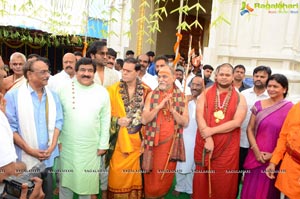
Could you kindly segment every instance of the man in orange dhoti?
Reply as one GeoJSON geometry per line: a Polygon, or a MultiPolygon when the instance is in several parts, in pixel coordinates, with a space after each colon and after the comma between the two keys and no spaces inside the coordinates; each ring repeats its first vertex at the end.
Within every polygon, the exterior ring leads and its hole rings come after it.
{"type": "Polygon", "coordinates": [[[162,198],[169,190],[172,184],[176,170],[176,160],[185,161],[184,146],[182,136],[182,128],[188,125],[189,118],[188,113],[187,102],[185,101],[184,94],[174,85],[175,78],[173,69],[165,64],[168,62],[164,60],[157,60],[156,64],[165,66],[160,69],[158,75],[158,80],[159,86],[147,97],[142,117],[142,123],[146,125],[146,133],[144,142],[145,146],[145,150],[143,156],[143,167],[144,171],[145,193],[145,198],[162,198]]]}
{"type": "Polygon", "coordinates": [[[142,136],[141,131],[142,125],[141,120],[141,116],[144,103],[144,100],[151,89],[139,80],[138,75],[141,67],[134,58],[129,58],[124,60],[124,63],[122,75],[122,80],[109,87],[108,87],[111,103],[111,113],[112,117],[111,124],[110,147],[106,156],[106,163],[109,163],[108,190],[108,198],[128,199],[129,198],[139,199],[143,197],[142,192],[142,174],[140,164],[140,157],[142,153],[141,145],[142,141],[142,136]]]}
{"type": "Polygon", "coordinates": [[[275,179],[275,175],[274,174],[275,170],[275,166],[279,164],[282,159],[280,170],[275,172],[278,174],[275,185],[284,195],[291,199],[300,199],[300,137],[300,103],[298,103],[292,107],[289,112],[282,127],[278,141],[269,165],[266,169],[268,178],[275,179]]]}
{"type": "Polygon", "coordinates": [[[208,198],[217,199],[234,199],[236,196],[238,177],[239,147],[240,137],[240,127],[246,115],[247,107],[244,97],[238,93],[232,85],[233,79],[233,67],[229,64],[223,64],[217,67],[215,77],[216,81],[214,85],[201,94],[200,98],[197,103],[197,111],[196,115],[198,127],[198,132],[196,136],[196,144],[194,154],[196,167],[193,184],[193,198],[197,199],[199,198],[204,199],[208,198]]]}

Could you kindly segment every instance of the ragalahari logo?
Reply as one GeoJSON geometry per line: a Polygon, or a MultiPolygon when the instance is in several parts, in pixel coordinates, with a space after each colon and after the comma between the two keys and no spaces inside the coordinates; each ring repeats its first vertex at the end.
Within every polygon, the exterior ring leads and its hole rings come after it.
{"type": "Polygon", "coordinates": [[[247,13],[253,12],[255,10],[251,7],[250,6],[250,5],[244,1],[242,3],[241,11],[240,12],[241,16],[242,16],[247,13]]]}

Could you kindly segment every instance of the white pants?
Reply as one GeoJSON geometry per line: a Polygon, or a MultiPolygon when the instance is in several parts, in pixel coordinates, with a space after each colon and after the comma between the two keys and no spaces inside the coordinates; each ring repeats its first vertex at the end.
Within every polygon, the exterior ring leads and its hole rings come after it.
{"type": "Polygon", "coordinates": [[[104,191],[108,189],[108,177],[109,165],[106,169],[105,166],[105,155],[102,155],[100,161],[101,159],[100,164],[100,187],[102,191],[104,191]]]}
{"type": "Polygon", "coordinates": [[[183,192],[185,193],[192,194],[193,192],[193,177],[194,173],[192,172],[190,173],[183,174],[181,173],[176,173],[176,181],[175,190],[179,192],[183,192]]]}
{"type": "MultiPolygon", "coordinates": [[[[73,199],[73,193],[74,195],[73,191],[66,187],[64,187],[60,186],[59,189],[59,199],[73,199]]],[[[91,199],[91,195],[80,195],[79,194],[78,199],[91,199]]]]}
{"type": "Polygon", "coordinates": [[[285,194],[281,192],[280,199],[290,199],[288,197],[284,195],[285,194]]]}

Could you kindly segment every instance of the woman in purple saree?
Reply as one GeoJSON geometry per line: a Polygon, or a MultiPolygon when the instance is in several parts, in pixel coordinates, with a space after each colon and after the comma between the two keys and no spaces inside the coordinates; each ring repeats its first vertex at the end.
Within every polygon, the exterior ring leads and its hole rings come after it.
{"type": "Polygon", "coordinates": [[[267,81],[267,90],[270,97],[265,100],[257,101],[251,109],[252,113],[247,130],[248,139],[251,146],[245,161],[244,168],[248,170],[245,174],[241,195],[241,199],[280,199],[280,193],[274,186],[275,181],[268,178],[265,173],[265,170],[272,156],[272,153],[276,146],[277,141],[281,128],[286,116],[293,104],[289,101],[285,100],[288,90],[288,80],[284,75],[278,74],[273,74],[267,81]]]}

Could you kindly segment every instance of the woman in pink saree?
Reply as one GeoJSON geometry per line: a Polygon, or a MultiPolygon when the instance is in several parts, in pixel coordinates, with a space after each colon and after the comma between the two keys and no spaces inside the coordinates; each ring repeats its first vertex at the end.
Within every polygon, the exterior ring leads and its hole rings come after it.
{"type": "Polygon", "coordinates": [[[251,147],[245,160],[244,167],[247,171],[245,175],[241,195],[241,199],[280,199],[280,192],[275,188],[274,183],[275,181],[270,180],[265,174],[265,170],[268,165],[277,142],[281,128],[287,114],[293,105],[292,102],[285,100],[288,90],[288,80],[284,75],[278,74],[272,74],[267,81],[267,90],[270,97],[265,100],[257,101],[251,109],[252,113],[247,130],[248,139],[251,147]]]}

